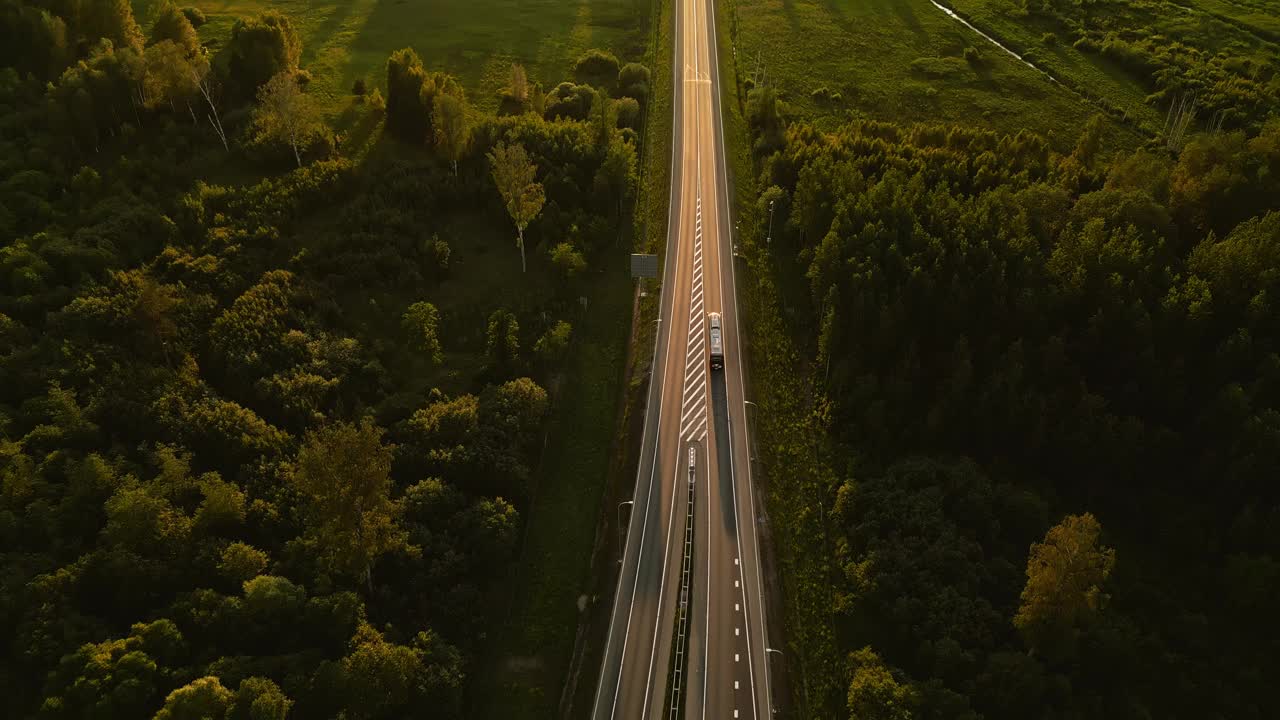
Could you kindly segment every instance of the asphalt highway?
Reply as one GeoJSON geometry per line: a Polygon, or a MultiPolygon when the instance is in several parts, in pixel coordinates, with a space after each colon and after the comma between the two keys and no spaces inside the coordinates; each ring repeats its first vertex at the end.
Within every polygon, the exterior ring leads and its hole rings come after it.
{"type": "Polygon", "coordinates": [[[770,715],[762,585],[751,480],[728,187],[723,140],[713,0],[676,0],[672,185],[660,308],[635,493],[592,714],[595,720],[669,718],[672,645],[680,603],[680,575],[688,500],[688,452],[692,447],[698,460],[694,503],[695,537],[686,658],[681,680],[685,718],[764,718],[770,715]],[[708,364],[707,315],[714,312],[723,316],[725,369],[712,371],[708,364]]]}

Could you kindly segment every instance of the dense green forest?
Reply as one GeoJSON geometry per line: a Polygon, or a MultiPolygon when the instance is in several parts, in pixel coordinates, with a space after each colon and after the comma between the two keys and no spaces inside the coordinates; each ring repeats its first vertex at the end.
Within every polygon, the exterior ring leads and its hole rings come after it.
{"type": "Polygon", "coordinates": [[[1273,603],[1280,589],[1280,500],[1273,481],[1280,462],[1280,126],[1274,104],[1236,114],[1238,128],[1190,132],[1178,152],[1161,136],[1139,150],[1104,155],[1102,116],[1084,126],[1072,152],[1058,153],[1034,133],[1003,135],[971,128],[850,121],[827,133],[788,118],[768,86],[752,89],[746,107],[761,194],[753,215],[773,230],[768,252],[797,341],[809,354],[816,415],[829,438],[835,477],[801,513],[776,522],[818,522],[831,580],[798,589],[830,604],[830,630],[796,626],[822,615],[794,615],[789,625],[800,706],[816,717],[887,718],[1268,718],[1280,713],[1273,690],[1280,639],[1273,603]],[[829,664],[794,639],[829,634],[840,658],[829,664]],[[816,675],[838,665],[840,692],[816,675]]]}
{"type": "Polygon", "coordinates": [[[26,2],[0,1],[0,643],[0,715],[16,718],[444,718],[465,716],[464,692],[492,622],[492,598],[516,548],[532,494],[530,483],[588,279],[614,253],[630,216],[636,184],[636,133],[648,93],[648,70],[596,51],[581,58],[568,81],[547,92],[515,65],[496,116],[476,112],[452,77],[427,69],[411,49],[391,54],[382,79],[356,82],[342,133],[308,96],[298,34],[287,17],[275,12],[239,19],[215,54],[203,48],[193,27],[204,20],[200,11],[162,4],[149,28],[140,27],[125,0],[26,2]]]}

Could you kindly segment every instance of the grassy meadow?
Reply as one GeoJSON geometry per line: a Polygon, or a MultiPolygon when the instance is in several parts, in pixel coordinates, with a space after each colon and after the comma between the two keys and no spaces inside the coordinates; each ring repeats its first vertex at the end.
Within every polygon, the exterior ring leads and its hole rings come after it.
{"type": "MultiPolygon", "coordinates": [[[[857,117],[901,123],[936,122],[970,124],[1010,133],[1025,129],[1042,133],[1059,149],[1070,147],[1086,120],[1099,111],[1091,103],[993,46],[925,0],[733,0],[737,65],[741,78],[767,82],[776,88],[793,116],[821,122],[857,117]],[[980,59],[970,63],[963,55],[969,46],[977,49],[980,59]],[[832,96],[823,98],[824,87],[832,96]]],[[[1138,138],[1132,131],[1121,129],[1116,134],[1122,144],[1135,144],[1138,138]]]]}
{"type": "MultiPolygon", "coordinates": [[[[449,71],[467,87],[469,101],[480,110],[492,111],[497,105],[496,94],[508,81],[511,62],[525,65],[529,78],[549,87],[567,78],[573,59],[589,48],[609,49],[625,61],[642,57],[647,37],[647,16],[652,3],[648,0],[440,0],[429,2],[422,0],[196,0],[190,3],[206,14],[207,22],[200,30],[201,39],[214,50],[226,39],[236,18],[275,8],[289,16],[298,27],[303,44],[302,66],[313,75],[310,91],[329,99],[333,111],[340,109],[355,80],[364,77],[373,88],[385,86],[385,62],[391,51],[408,46],[416,50],[429,69],[449,71]]],[[[134,0],[135,14],[146,28],[154,0],[134,0]]]]}
{"type": "Polygon", "coordinates": [[[1103,6],[1090,15],[1066,18],[1027,13],[1021,6],[1021,0],[948,0],[947,4],[977,26],[1030,59],[1071,86],[1083,88],[1134,121],[1149,136],[1162,131],[1169,102],[1163,99],[1149,100],[1150,80],[1144,73],[1122,67],[1103,53],[1082,51],[1072,43],[1086,33],[1098,41],[1113,32],[1126,39],[1157,38],[1162,46],[1174,42],[1204,54],[1198,64],[1212,62],[1209,58],[1231,56],[1227,70],[1246,76],[1271,64],[1274,73],[1280,54],[1280,4],[1269,0],[1181,0],[1175,3],[1158,0],[1137,0],[1111,10],[1103,6]]]}

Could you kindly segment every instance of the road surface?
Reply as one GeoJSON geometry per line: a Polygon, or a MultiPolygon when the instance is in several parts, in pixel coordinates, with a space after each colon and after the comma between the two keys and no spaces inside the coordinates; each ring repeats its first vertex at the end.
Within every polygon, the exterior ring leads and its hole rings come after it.
{"type": "Polygon", "coordinates": [[[670,718],[671,654],[680,595],[680,574],[687,506],[688,448],[694,448],[699,461],[695,506],[695,555],[685,671],[681,681],[685,718],[768,718],[770,697],[755,508],[751,485],[734,262],[715,38],[714,0],[675,0],[672,188],[660,311],[635,493],[592,714],[594,720],[670,718]],[[707,356],[707,313],[722,314],[726,368],[711,372],[707,356]]]}

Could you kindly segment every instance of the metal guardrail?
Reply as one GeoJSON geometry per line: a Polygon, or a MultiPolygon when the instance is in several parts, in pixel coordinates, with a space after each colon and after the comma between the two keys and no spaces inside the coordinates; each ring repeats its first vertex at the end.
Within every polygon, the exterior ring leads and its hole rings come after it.
{"type": "Polygon", "coordinates": [[[670,720],[678,720],[686,654],[686,644],[688,625],[690,590],[693,550],[696,458],[696,448],[689,447],[689,466],[688,497],[683,550],[680,597],[678,608],[677,631],[672,678],[672,687],[670,711],[669,716],[670,720]]]}

